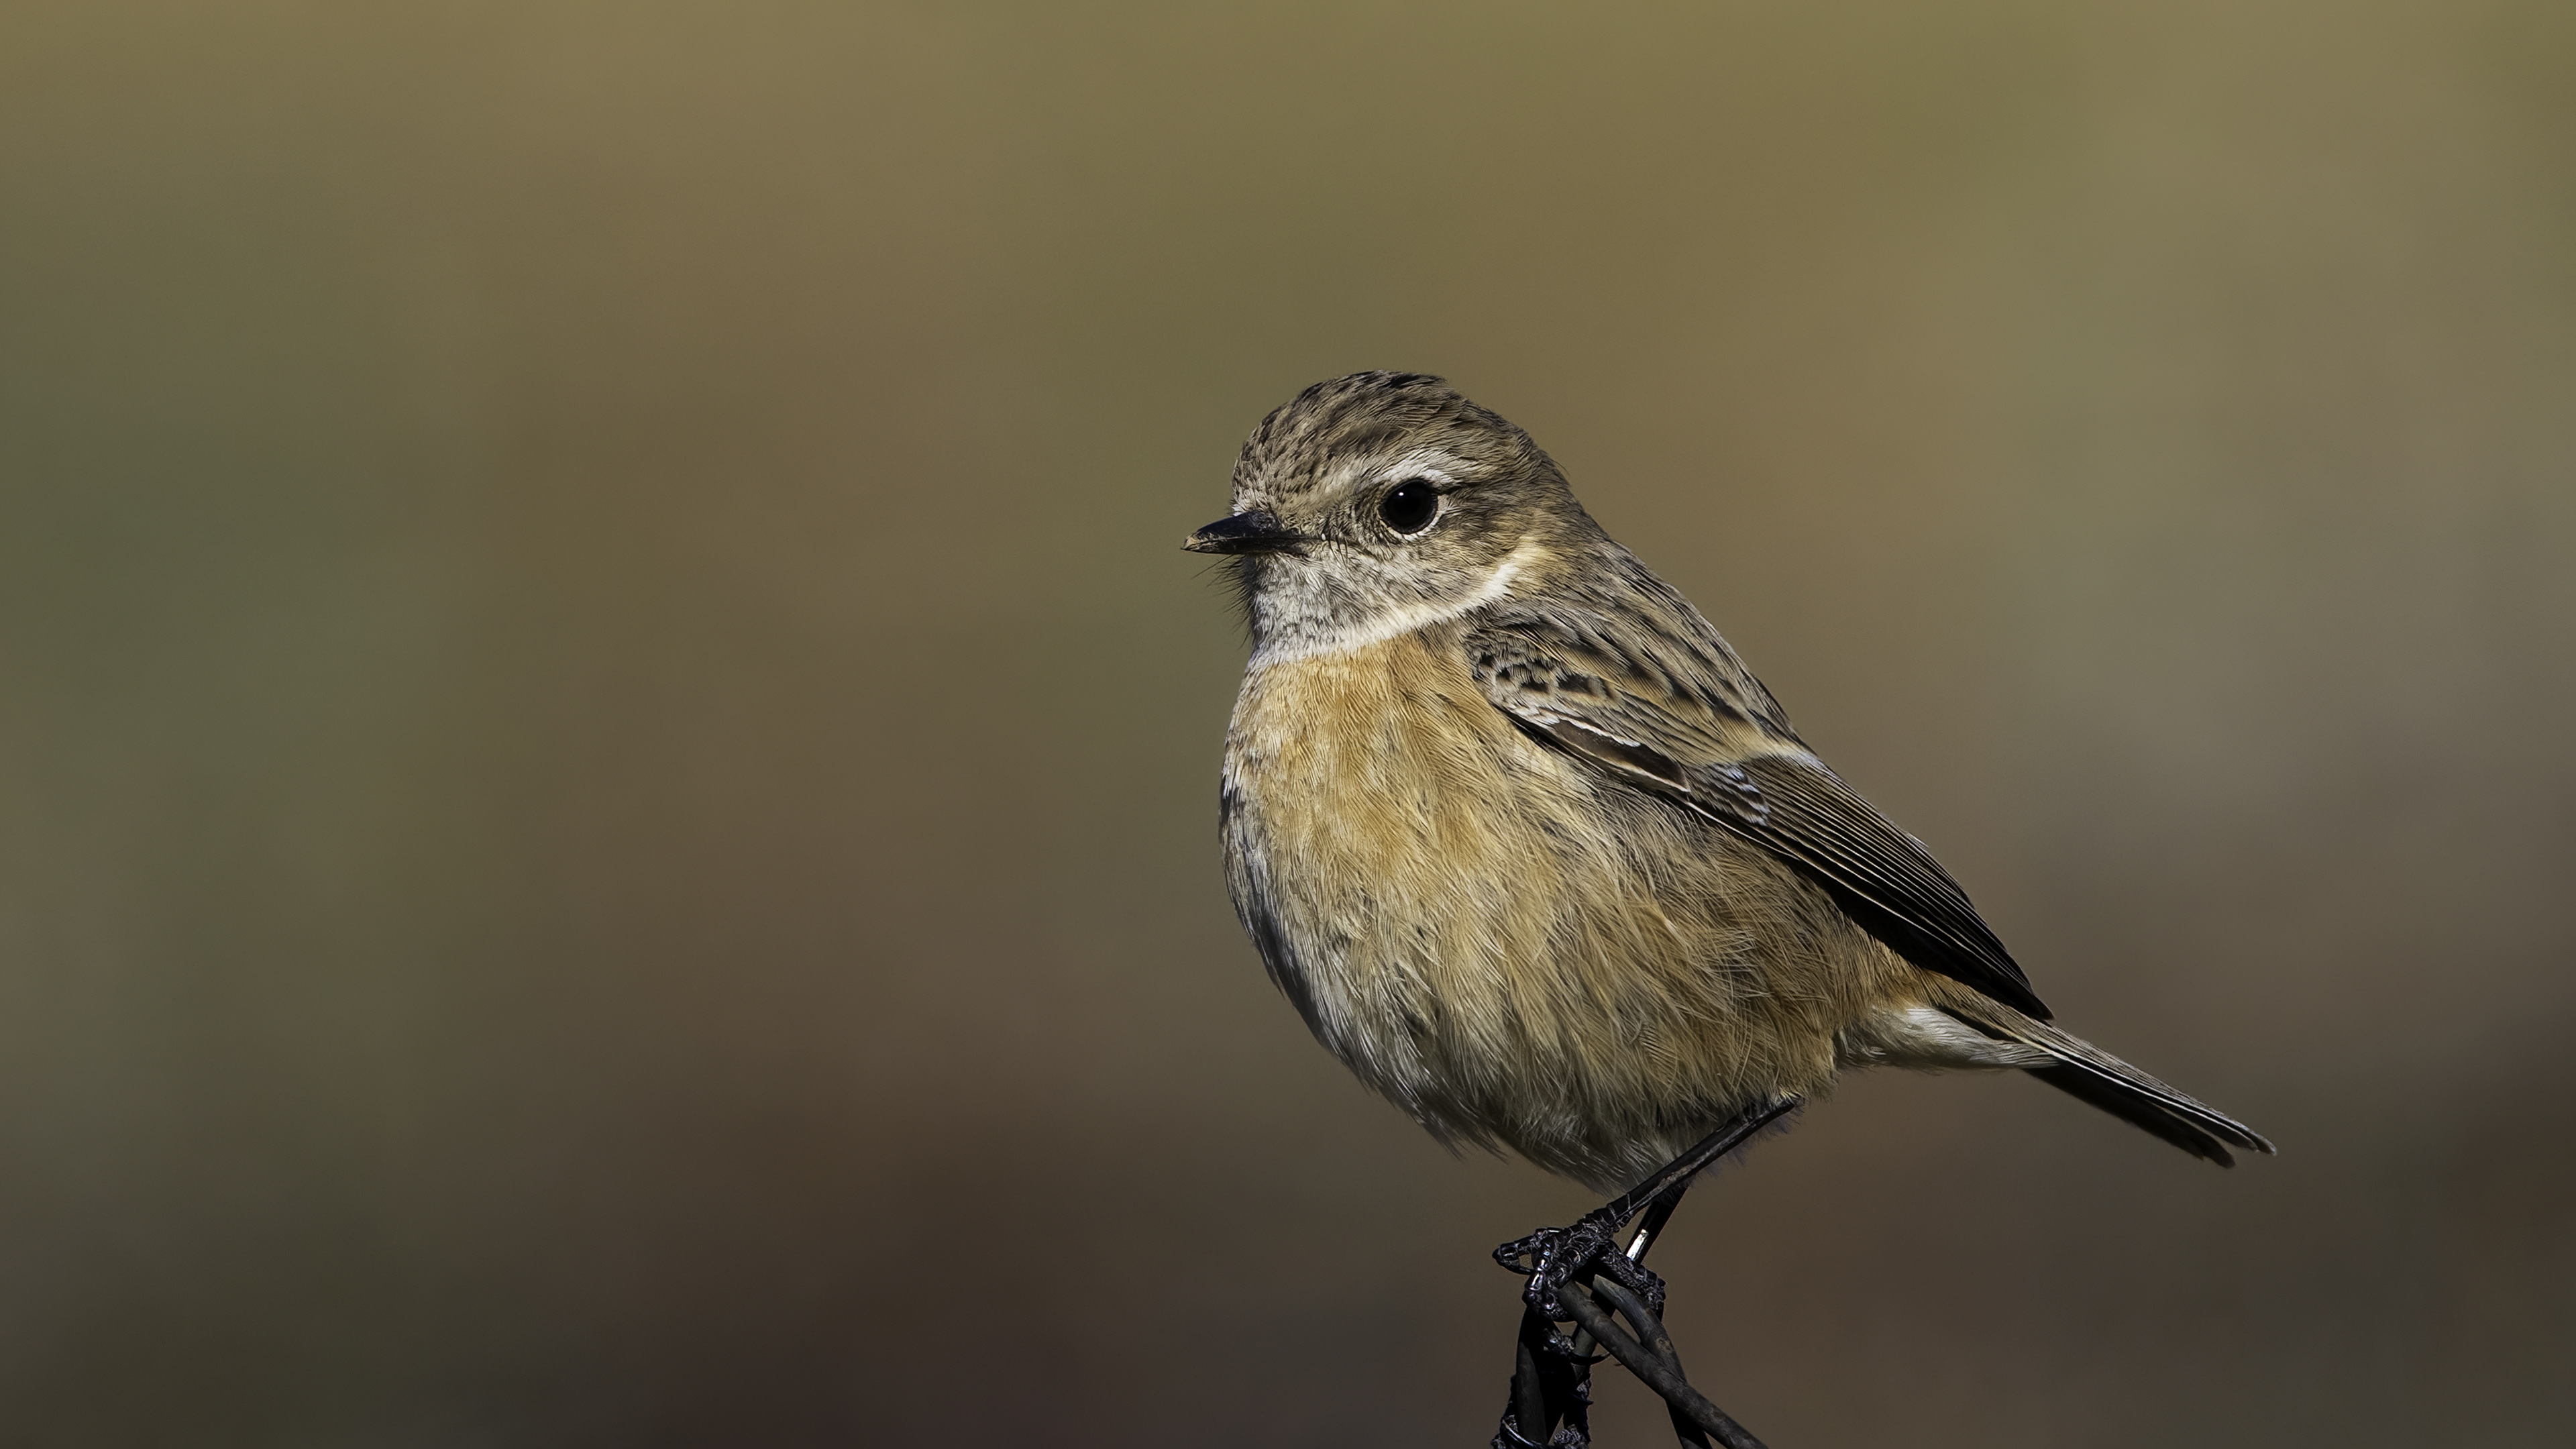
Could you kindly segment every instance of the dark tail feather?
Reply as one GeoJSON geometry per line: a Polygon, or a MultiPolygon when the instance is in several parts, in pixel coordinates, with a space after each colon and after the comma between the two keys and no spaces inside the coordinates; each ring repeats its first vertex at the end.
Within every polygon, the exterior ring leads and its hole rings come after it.
{"type": "MultiPolygon", "coordinates": [[[[2075,1065],[2064,1064],[2026,1069],[2028,1074],[2090,1105],[2130,1123],[2191,1154],[2230,1168],[2235,1160],[2217,1135],[2196,1121],[2174,1114],[2161,1100],[2114,1078],[2100,1076],[2075,1065]]],[[[2250,1132],[2229,1135],[2235,1146],[2251,1147],[2250,1132]]]]}
{"type": "Polygon", "coordinates": [[[2063,1030],[1992,1002],[1979,1002],[1974,1017],[1950,1007],[1952,1014],[1983,1032],[2042,1050],[2058,1060],[2052,1065],[2026,1068],[2029,1074],[2086,1103],[2130,1123],[2191,1154],[2227,1168],[2235,1165],[2229,1147],[2272,1155],[2273,1144],[2248,1127],[2063,1030]]]}

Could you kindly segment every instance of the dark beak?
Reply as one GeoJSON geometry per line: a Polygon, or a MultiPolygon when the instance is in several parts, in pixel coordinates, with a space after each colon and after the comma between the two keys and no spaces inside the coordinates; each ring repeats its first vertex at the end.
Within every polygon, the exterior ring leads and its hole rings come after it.
{"type": "Polygon", "coordinates": [[[1253,554],[1296,551],[1307,540],[1305,536],[1283,527],[1273,516],[1263,512],[1251,512],[1232,516],[1207,525],[1188,537],[1183,546],[1186,550],[1214,554],[1253,554]]]}

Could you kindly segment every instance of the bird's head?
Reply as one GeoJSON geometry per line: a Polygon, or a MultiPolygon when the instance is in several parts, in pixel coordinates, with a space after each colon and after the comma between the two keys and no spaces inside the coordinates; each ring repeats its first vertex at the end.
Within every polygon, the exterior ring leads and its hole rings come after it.
{"type": "Polygon", "coordinates": [[[1464,397],[1436,376],[1366,371],[1317,384],[1266,417],[1247,440],[1234,470],[1233,513],[1189,536],[1184,548],[1238,559],[1258,650],[1266,654],[1317,652],[1392,636],[1457,615],[1547,576],[1601,535],[1572,496],[1563,474],[1521,429],[1464,397]]]}

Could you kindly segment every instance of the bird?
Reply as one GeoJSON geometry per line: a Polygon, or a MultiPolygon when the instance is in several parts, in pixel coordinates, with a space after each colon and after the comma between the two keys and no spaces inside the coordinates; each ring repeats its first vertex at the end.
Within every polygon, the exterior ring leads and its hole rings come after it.
{"type": "Polygon", "coordinates": [[[1186,549],[1228,559],[1248,621],[1251,651],[1225,738],[1220,791],[1221,844],[1232,902],[1269,975],[1323,1047],[1442,1142],[1506,1150],[1604,1193],[1686,1186],[1689,1153],[1735,1123],[1734,1141],[1859,1068],[2022,1071],[2207,1162],[2275,1148],[2253,1129],[2057,1026],[2023,970],[1932,853],[1853,790],[1802,739],[1779,704],[1697,608],[1599,527],[1531,435],[1429,373],[1369,370],[1314,384],[1258,423],[1234,463],[1230,514],[1187,536],[1186,549]]]}

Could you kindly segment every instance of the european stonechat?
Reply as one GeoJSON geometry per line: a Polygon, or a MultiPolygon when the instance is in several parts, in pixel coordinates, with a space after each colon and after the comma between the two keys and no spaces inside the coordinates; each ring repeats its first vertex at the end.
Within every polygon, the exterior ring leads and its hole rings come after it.
{"type": "Polygon", "coordinates": [[[2211,1162],[2272,1146],[2253,1130],[2056,1027],[2019,966],[1934,857],[1828,769],[1708,620],[1586,515],[1558,466],[1522,430],[1429,375],[1368,371],[1315,385],[1259,423],[1234,466],[1232,515],[1191,534],[1186,548],[1233,557],[1248,605],[1253,649],[1226,739],[1220,802],[1232,899],[1270,974],[1326,1048],[1440,1139],[1501,1147],[1608,1192],[1645,1178],[1716,1128],[1779,1102],[1818,1097],[1845,1068],[2019,1069],[2211,1162]]]}

